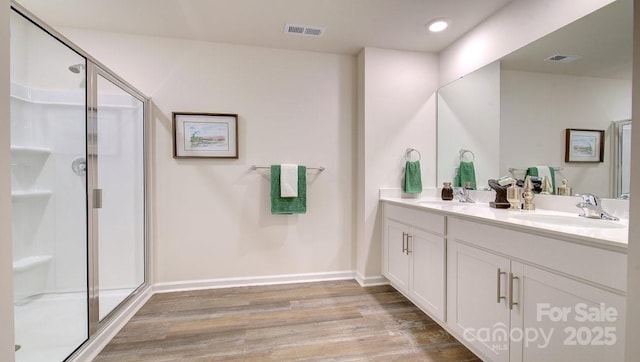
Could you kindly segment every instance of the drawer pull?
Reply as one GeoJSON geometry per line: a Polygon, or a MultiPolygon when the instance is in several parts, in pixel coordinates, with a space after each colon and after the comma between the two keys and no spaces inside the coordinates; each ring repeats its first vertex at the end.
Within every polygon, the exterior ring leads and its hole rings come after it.
{"type": "Polygon", "coordinates": [[[407,234],[407,243],[406,254],[409,255],[412,251],[410,249],[410,240],[413,240],[413,236],[409,234],[407,234]]]}

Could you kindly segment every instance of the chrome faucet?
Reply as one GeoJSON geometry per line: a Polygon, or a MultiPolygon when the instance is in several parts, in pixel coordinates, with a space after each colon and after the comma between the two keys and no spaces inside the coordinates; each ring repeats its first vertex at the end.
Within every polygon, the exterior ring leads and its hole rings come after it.
{"type": "Polygon", "coordinates": [[[467,203],[475,203],[475,201],[471,198],[467,189],[463,187],[454,187],[454,197],[460,201],[460,202],[467,203]]]}
{"type": "Polygon", "coordinates": [[[601,204],[600,198],[596,195],[586,193],[588,194],[581,194],[577,195],[582,198],[582,202],[577,203],[576,206],[582,209],[583,213],[579,215],[583,217],[592,218],[602,219],[618,221],[620,219],[612,215],[603,210],[601,204]]]}

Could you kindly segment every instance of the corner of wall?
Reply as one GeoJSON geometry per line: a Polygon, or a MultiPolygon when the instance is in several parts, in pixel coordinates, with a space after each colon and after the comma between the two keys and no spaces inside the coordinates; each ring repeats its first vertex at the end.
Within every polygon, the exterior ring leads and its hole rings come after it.
{"type": "Polygon", "coordinates": [[[365,185],[365,136],[364,138],[365,128],[364,122],[365,116],[364,102],[365,82],[365,66],[366,48],[364,48],[357,54],[356,85],[356,96],[357,100],[356,113],[356,148],[355,152],[356,158],[355,165],[356,167],[355,190],[357,190],[355,199],[356,203],[354,210],[355,212],[355,241],[353,246],[354,268],[359,276],[364,271],[364,265],[359,253],[362,247],[365,238],[364,227],[364,210],[365,190],[363,186],[365,185]]]}

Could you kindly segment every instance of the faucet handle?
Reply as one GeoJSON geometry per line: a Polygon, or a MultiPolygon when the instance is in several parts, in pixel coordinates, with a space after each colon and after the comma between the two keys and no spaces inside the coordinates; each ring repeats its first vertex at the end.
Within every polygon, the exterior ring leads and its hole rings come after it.
{"type": "Polygon", "coordinates": [[[576,196],[580,196],[583,200],[584,203],[587,203],[596,206],[600,205],[600,200],[598,196],[594,194],[586,193],[582,194],[579,194],[576,196]]]}

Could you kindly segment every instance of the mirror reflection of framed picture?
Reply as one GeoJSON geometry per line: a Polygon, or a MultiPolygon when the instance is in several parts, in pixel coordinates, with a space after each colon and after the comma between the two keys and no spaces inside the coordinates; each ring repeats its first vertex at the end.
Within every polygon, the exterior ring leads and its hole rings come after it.
{"type": "Polygon", "coordinates": [[[565,162],[603,162],[604,158],[604,130],[566,129],[566,137],[565,162]]]}
{"type": "Polygon", "coordinates": [[[172,114],[173,120],[173,131],[174,141],[173,154],[174,158],[238,158],[238,145],[237,114],[173,112],[172,114]]]}

